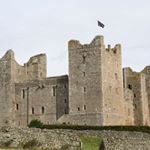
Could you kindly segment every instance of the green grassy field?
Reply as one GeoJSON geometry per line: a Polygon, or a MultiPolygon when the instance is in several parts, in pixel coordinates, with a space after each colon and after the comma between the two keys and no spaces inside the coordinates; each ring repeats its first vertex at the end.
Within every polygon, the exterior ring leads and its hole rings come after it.
{"type": "Polygon", "coordinates": [[[99,137],[85,136],[81,137],[81,138],[83,145],[83,149],[81,150],[100,150],[100,146],[102,142],[102,139],[99,137]]]}

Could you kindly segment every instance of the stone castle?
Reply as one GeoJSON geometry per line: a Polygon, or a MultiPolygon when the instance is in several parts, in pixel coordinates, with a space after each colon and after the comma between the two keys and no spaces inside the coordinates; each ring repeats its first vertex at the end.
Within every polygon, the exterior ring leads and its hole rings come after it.
{"type": "Polygon", "coordinates": [[[107,48],[104,43],[104,36],[96,36],[91,43],[82,45],[78,40],[72,40],[68,42],[69,60],[69,76],[67,75],[56,77],[47,77],[46,54],[41,54],[31,57],[28,62],[21,66],[15,60],[14,53],[12,50],[8,50],[4,56],[0,60],[0,117],[0,126],[19,126],[24,127],[28,125],[32,119],[37,119],[46,124],[53,124],[60,123],[84,125],[150,125],[150,66],[145,67],[145,69],[139,73],[135,72],[130,68],[126,68],[122,69],[121,50],[121,45],[117,44],[112,49],[109,44],[107,48]]]}

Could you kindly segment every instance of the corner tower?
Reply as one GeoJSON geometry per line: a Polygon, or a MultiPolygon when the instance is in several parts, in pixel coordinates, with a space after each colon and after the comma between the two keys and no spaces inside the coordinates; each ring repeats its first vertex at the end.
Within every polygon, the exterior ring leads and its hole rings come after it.
{"type": "Polygon", "coordinates": [[[69,51],[69,114],[72,119],[72,123],[77,124],[103,125],[119,125],[124,124],[123,95],[123,83],[122,76],[121,53],[121,47],[119,44],[112,48],[109,46],[105,49],[104,40],[104,36],[96,36],[90,44],[81,45],[79,41],[73,40],[69,41],[68,47],[69,51]]]}

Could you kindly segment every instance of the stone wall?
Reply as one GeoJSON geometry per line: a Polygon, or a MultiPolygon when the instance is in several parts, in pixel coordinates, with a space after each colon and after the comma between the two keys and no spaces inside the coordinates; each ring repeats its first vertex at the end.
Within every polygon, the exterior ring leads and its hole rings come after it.
{"type": "Polygon", "coordinates": [[[34,80],[22,83],[16,83],[15,89],[16,93],[15,110],[15,125],[18,126],[27,126],[27,124],[29,124],[31,120],[36,119],[40,120],[41,121],[46,124],[51,124],[56,123],[56,120],[64,114],[68,113],[68,76],[62,76],[60,77],[56,77],[38,80],[34,80]]]}
{"type": "Polygon", "coordinates": [[[150,134],[137,132],[117,131],[91,131],[86,130],[86,131],[65,130],[59,130],[57,129],[53,130],[49,130],[43,129],[45,130],[37,129],[33,129],[23,128],[25,129],[17,128],[9,128],[4,127],[0,129],[0,147],[7,145],[7,146],[11,147],[15,147],[19,148],[23,147],[26,143],[28,143],[33,140],[37,142],[38,148],[46,148],[57,149],[61,148],[65,146],[68,146],[70,150],[81,150],[82,144],[80,137],[83,136],[95,136],[103,138],[103,139],[105,150],[150,150],[150,134]]]}

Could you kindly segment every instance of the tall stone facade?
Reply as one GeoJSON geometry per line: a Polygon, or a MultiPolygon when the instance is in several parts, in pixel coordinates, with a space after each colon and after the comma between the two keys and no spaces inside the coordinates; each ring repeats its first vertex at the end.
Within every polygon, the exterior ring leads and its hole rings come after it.
{"type": "Polygon", "coordinates": [[[105,48],[103,36],[98,36],[89,44],[82,45],[78,42],[80,41],[72,40],[69,43],[69,113],[72,117],[81,119],[75,119],[75,123],[91,124],[91,123],[99,125],[105,125],[114,124],[112,125],[124,124],[124,112],[122,111],[124,107],[123,98],[123,87],[121,59],[121,52],[120,45],[116,45],[113,49],[109,46],[105,48]]]}
{"type": "Polygon", "coordinates": [[[121,48],[121,44],[116,44],[112,49],[109,44],[107,48],[104,43],[104,36],[96,36],[90,44],[82,44],[76,40],[72,40],[68,42],[69,60],[69,76],[65,75],[57,77],[47,77],[47,67],[46,56],[45,54],[41,54],[31,57],[28,62],[21,66],[15,61],[14,52],[10,49],[0,60],[0,89],[0,126],[6,125],[17,126],[27,126],[31,120],[36,119],[40,120],[46,124],[53,124],[60,123],[84,125],[150,125],[150,88],[149,84],[150,80],[150,67],[147,67],[142,71],[138,73],[133,71],[129,68],[124,68],[122,72],[121,48]]]}

